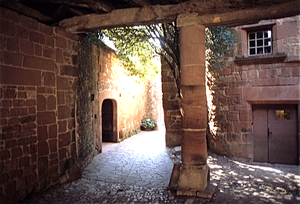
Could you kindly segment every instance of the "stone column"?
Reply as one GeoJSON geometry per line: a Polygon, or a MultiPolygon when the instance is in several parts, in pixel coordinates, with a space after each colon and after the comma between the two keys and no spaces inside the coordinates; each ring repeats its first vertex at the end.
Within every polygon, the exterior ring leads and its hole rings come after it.
{"type": "Polygon", "coordinates": [[[180,54],[181,76],[182,102],[182,154],[181,152],[182,160],[178,183],[177,195],[197,196],[206,189],[209,184],[210,179],[209,172],[209,168],[207,165],[207,149],[206,138],[207,116],[206,94],[205,77],[205,52],[206,48],[205,43],[205,26],[194,24],[194,25],[189,22],[189,25],[180,26],[180,54]]]}

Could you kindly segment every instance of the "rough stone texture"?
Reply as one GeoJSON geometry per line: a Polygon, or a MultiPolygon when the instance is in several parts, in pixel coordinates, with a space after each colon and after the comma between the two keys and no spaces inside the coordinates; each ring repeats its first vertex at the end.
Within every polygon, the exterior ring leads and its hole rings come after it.
{"type": "MultiPolygon", "coordinates": [[[[207,145],[206,141],[207,113],[206,99],[205,82],[205,78],[200,78],[203,80],[194,80],[194,78],[198,73],[197,71],[193,76],[187,75],[181,75],[182,101],[182,132],[183,130],[182,139],[182,153],[181,151],[182,162],[180,168],[180,173],[178,183],[177,195],[193,196],[197,196],[197,192],[203,192],[208,185],[210,180],[209,171],[209,167],[206,165],[207,161],[207,145]],[[189,80],[194,81],[190,84],[189,80]],[[192,77],[187,79],[186,77],[192,77]]],[[[180,66],[186,68],[185,73],[190,68],[199,67],[200,75],[204,75],[205,71],[205,27],[201,25],[196,25],[194,26],[185,26],[180,28],[180,66]]]]}
{"type": "MultiPolygon", "coordinates": [[[[153,80],[141,79],[135,76],[128,76],[120,61],[118,61],[114,52],[114,51],[107,47],[101,47],[95,50],[95,54],[97,59],[96,70],[97,68],[98,78],[99,101],[100,113],[101,113],[103,101],[107,99],[112,100],[115,105],[114,109],[116,129],[114,129],[116,141],[119,141],[125,139],[140,130],[141,120],[144,118],[153,118],[160,126],[162,122],[162,107],[161,84],[160,77],[158,74],[153,80]]],[[[100,129],[102,129],[102,117],[100,114],[100,129]]],[[[101,138],[97,138],[97,140],[101,140],[101,138]]]]}
{"type": "Polygon", "coordinates": [[[236,28],[238,38],[237,45],[237,49],[234,54],[239,60],[234,63],[234,58],[229,58],[225,64],[225,68],[221,71],[217,71],[215,85],[209,88],[215,92],[208,97],[209,111],[209,147],[215,152],[222,155],[232,156],[236,156],[244,158],[253,159],[254,154],[253,150],[252,119],[252,104],[299,104],[300,91],[299,86],[300,55],[299,51],[300,27],[300,16],[295,17],[280,19],[274,21],[273,32],[273,55],[275,56],[280,53],[287,56],[280,61],[269,60],[267,55],[261,60],[256,61],[254,56],[253,60],[248,61],[247,56],[247,32],[241,27],[236,28]],[[245,59],[243,64],[243,56],[245,59]]]}
{"type": "Polygon", "coordinates": [[[162,85],[163,99],[164,117],[164,121],[166,129],[166,146],[169,147],[174,147],[180,145],[182,141],[182,130],[181,125],[182,117],[180,111],[180,105],[181,99],[179,98],[178,91],[174,77],[171,70],[167,65],[166,63],[162,63],[162,85]]]}
{"type": "MultiPolygon", "coordinates": [[[[62,131],[58,132],[57,123],[67,122],[74,123],[75,104],[77,73],[77,64],[71,61],[71,57],[77,54],[78,38],[61,30],[44,25],[34,20],[5,9],[0,8],[1,19],[0,32],[1,45],[0,58],[1,73],[0,75],[1,125],[0,129],[1,165],[0,173],[1,177],[0,189],[1,203],[14,203],[34,191],[38,191],[59,183],[64,174],[74,167],[75,161],[72,157],[77,154],[72,147],[76,144],[72,136],[75,132],[75,126],[69,125],[62,131]],[[70,99],[58,101],[58,93],[70,99]],[[66,42],[66,46],[61,46],[60,41],[66,42]]],[[[68,175],[65,181],[69,180],[68,175]]]]}
{"type": "Polygon", "coordinates": [[[83,173],[83,177],[73,182],[51,188],[47,191],[33,194],[20,203],[29,204],[74,203],[78,204],[89,203],[122,203],[126,204],[153,203],[176,203],[181,204],[204,203],[226,204],[235,203],[249,203],[253,204],[272,203],[286,203],[290,204],[299,203],[300,199],[300,184],[299,167],[290,165],[281,165],[251,162],[244,159],[236,158],[231,159],[208,152],[208,164],[210,167],[211,183],[219,186],[216,194],[212,198],[204,199],[193,197],[177,196],[175,192],[167,189],[168,179],[172,170],[173,163],[180,159],[171,154],[172,149],[165,148],[163,131],[154,131],[152,132],[142,132],[120,143],[109,146],[104,146],[103,153],[95,157],[92,162],[83,173]],[[146,145],[155,141],[155,147],[146,145]],[[126,178],[120,176],[121,172],[129,176],[126,178]],[[131,180],[132,177],[140,179],[131,180]],[[170,155],[173,160],[170,160],[170,155]]]}

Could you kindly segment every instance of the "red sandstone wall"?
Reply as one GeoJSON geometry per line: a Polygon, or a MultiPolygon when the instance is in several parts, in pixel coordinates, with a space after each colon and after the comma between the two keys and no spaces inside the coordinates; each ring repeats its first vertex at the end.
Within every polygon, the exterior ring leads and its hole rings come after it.
{"type": "Polygon", "coordinates": [[[1,67],[0,74],[0,97],[1,101],[0,118],[0,159],[0,191],[1,203],[12,202],[22,199],[32,191],[38,191],[60,182],[65,182],[69,179],[72,180],[68,173],[79,169],[73,168],[76,156],[75,131],[75,113],[76,87],[78,76],[77,58],[78,50],[78,38],[59,29],[47,26],[25,16],[21,16],[14,12],[1,8],[0,37],[1,41],[0,62],[1,67]]]}
{"type": "Polygon", "coordinates": [[[163,63],[162,68],[162,83],[163,97],[164,119],[166,131],[166,145],[167,147],[171,147],[180,146],[182,141],[181,115],[180,110],[180,101],[181,101],[178,95],[178,90],[175,81],[174,77],[171,70],[167,65],[163,63]]]}
{"type": "MultiPolygon", "coordinates": [[[[108,48],[99,48],[98,53],[99,58],[98,65],[98,80],[100,111],[104,99],[111,99],[115,101],[117,105],[118,125],[117,124],[118,134],[118,140],[122,140],[135,133],[135,131],[140,129],[141,121],[143,118],[150,117],[157,121],[155,122],[161,123],[162,113],[162,108],[161,83],[159,74],[155,79],[150,81],[148,80],[142,80],[135,76],[128,76],[120,61],[116,57],[114,52],[108,48]]],[[[101,125],[101,118],[100,123],[101,125]]]]}
{"type": "MultiPolygon", "coordinates": [[[[279,62],[267,58],[260,62],[253,60],[235,62],[233,58],[227,62],[227,66],[223,71],[219,72],[219,76],[216,79],[216,86],[212,88],[214,92],[211,99],[209,99],[208,103],[211,109],[209,113],[210,114],[209,123],[210,130],[209,139],[209,147],[217,153],[232,156],[232,155],[245,158],[253,159],[252,110],[252,104],[284,104],[288,103],[293,104],[299,104],[300,82],[300,54],[299,50],[300,46],[300,16],[276,20],[273,29],[273,54],[282,53],[287,55],[283,61],[279,62]]],[[[245,31],[239,27],[236,28],[238,36],[237,49],[236,56],[241,57],[247,53],[247,44],[244,42],[247,36],[245,31]]],[[[300,142],[300,131],[298,140],[300,142]]]]}

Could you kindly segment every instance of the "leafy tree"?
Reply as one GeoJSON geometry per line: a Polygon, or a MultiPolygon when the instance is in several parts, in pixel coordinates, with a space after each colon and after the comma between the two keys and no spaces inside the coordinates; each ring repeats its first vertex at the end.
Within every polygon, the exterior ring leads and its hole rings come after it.
{"type": "MultiPolygon", "coordinates": [[[[180,64],[179,41],[179,31],[175,23],[168,23],[166,24],[161,24],[133,27],[127,27],[104,30],[96,34],[101,37],[104,34],[110,38],[114,43],[117,49],[117,56],[123,60],[126,67],[131,74],[145,77],[149,71],[156,74],[159,70],[151,65],[151,59],[155,54],[159,54],[161,57],[168,65],[172,71],[178,88],[178,93],[180,93],[180,64]]],[[[206,44],[208,51],[206,56],[207,58],[208,71],[213,72],[217,69],[222,68],[222,63],[226,57],[232,52],[235,41],[235,36],[233,31],[226,27],[214,27],[212,28],[206,29],[206,44]]]]}

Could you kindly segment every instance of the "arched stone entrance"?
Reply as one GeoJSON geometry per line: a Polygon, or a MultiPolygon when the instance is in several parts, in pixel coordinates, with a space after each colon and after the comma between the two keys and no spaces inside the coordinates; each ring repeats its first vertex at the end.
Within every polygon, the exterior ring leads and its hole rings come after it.
{"type": "Polygon", "coordinates": [[[117,105],[115,100],[111,99],[105,99],[102,104],[101,111],[102,120],[101,124],[102,128],[102,142],[116,142],[118,141],[117,128],[117,105]]]}

